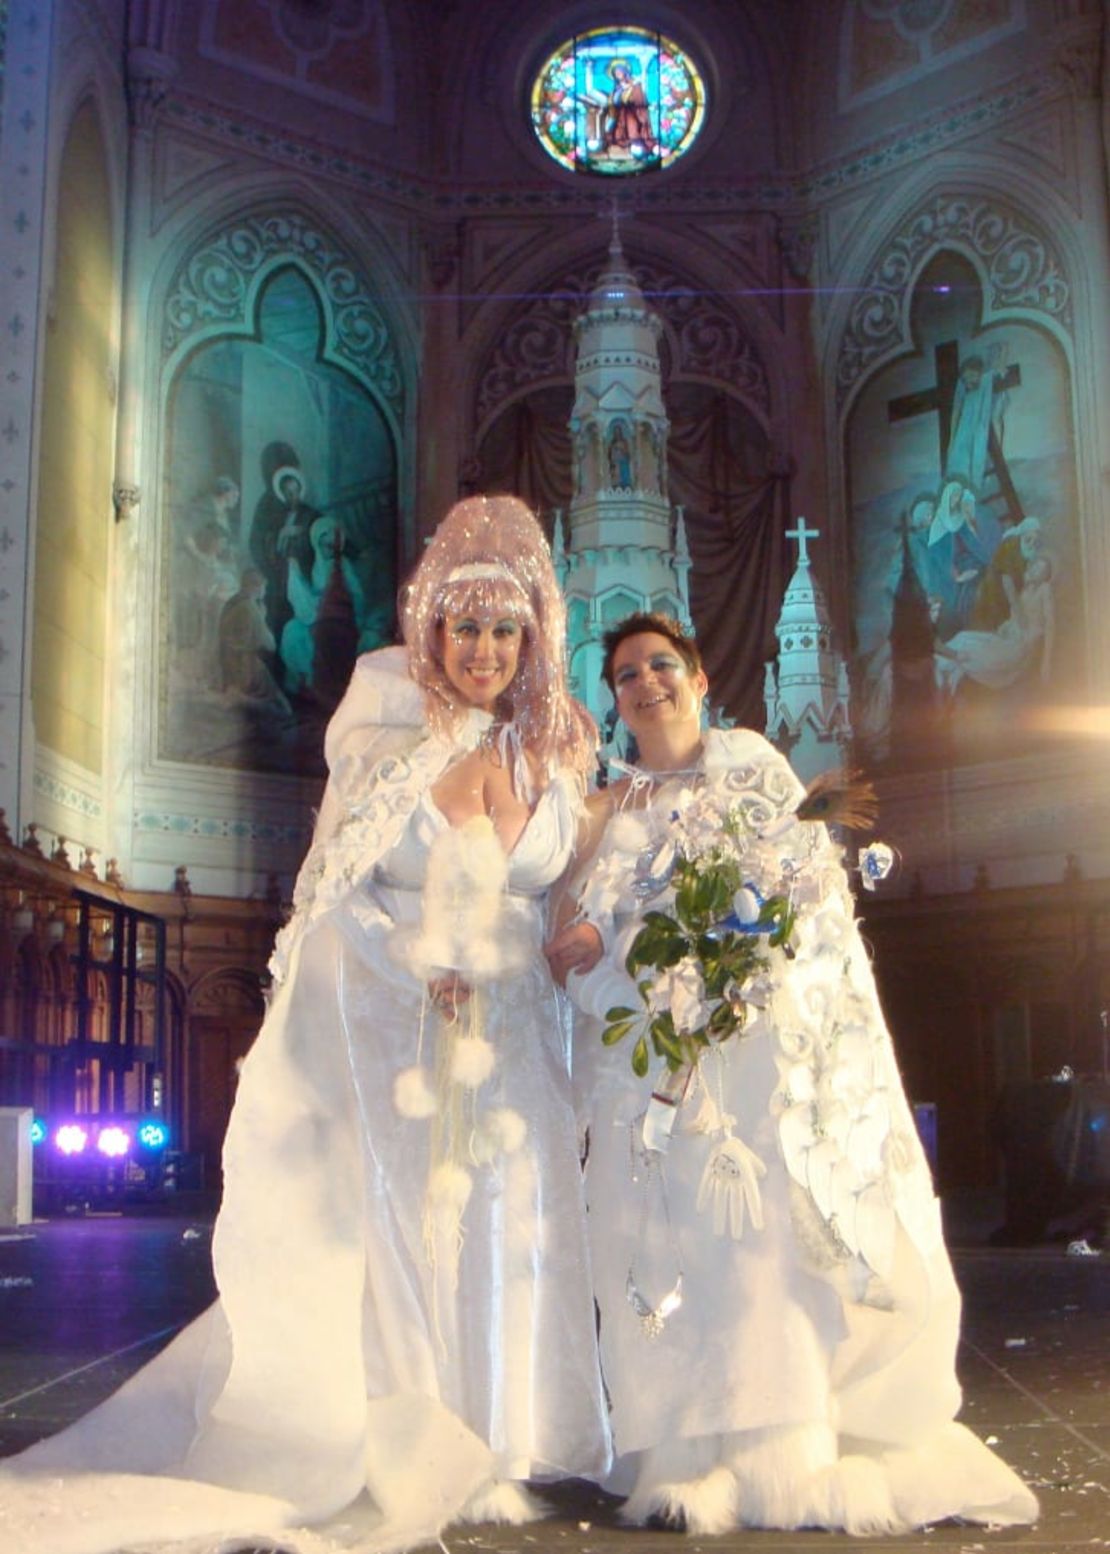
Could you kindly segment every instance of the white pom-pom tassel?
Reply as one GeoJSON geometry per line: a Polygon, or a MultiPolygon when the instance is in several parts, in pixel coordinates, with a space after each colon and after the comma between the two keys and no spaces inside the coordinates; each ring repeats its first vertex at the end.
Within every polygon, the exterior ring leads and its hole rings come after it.
{"type": "Polygon", "coordinates": [[[456,1041],[452,1047],[450,1065],[451,1078],[458,1084],[471,1089],[476,1089],[490,1077],[496,1064],[496,1054],[492,1043],[480,1037],[464,1037],[456,1041]]]}
{"type": "Polygon", "coordinates": [[[473,1185],[471,1174],[464,1168],[451,1162],[443,1162],[434,1169],[429,1178],[428,1189],[429,1202],[438,1218],[441,1212],[450,1218],[460,1218],[467,1204],[473,1185]]]}
{"type": "Polygon", "coordinates": [[[437,1103],[428,1072],[424,1067],[418,1065],[403,1070],[396,1075],[393,1087],[393,1103],[396,1110],[403,1117],[414,1120],[425,1119],[435,1114],[437,1110],[437,1103]]]}
{"type": "Polygon", "coordinates": [[[472,1154],[478,1164],[488,1163],[496,1154],[515,1154],[521,1147],[527,1135],[527,1125],[523,1117],[512,1108],[502,1107],[492,1110],[484,1116],[474,1134],[472,1144],[472,1154]]]}

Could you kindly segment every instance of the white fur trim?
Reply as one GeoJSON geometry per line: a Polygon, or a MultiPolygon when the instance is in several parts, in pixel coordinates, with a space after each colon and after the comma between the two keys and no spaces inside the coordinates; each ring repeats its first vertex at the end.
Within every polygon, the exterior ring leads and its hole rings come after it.
{"type": "Polygon", "coordinates": [[[460,1514],[460,1521],[475,1524],[523,1525],[549,1515],[549,1508],[522,1485],[512,1481],[491,1479],[477,1489],[465,1504],[460,1514]]]}
{"type": "Polygon", "coordinates": [[[393,1088],[393,1103],[396,1110],[402,1117],[414,1120],[425,1119],[435,1114],[438,1109],[428,1070],[418,1065],[400,1071],[395,1077],[393,1088]]]}
{"type": "Polygon", "coordinates": [[[482,815],[441,831],[429,845],[420,926],[414,929],[399,929],[390,940],[390,953],[422,980],[438,971],[457,970],[465,981],[482,981],[518,972],[528,961],[531,947],[506,908],[507,857],[489,817],[482,815]]]}
{"type": "Polygon", "coordinates": [[[696,1536],[715,1536],[731,1531],[736,1525],[736,1507],[737,1491],[735,1478],[727,1468],[719,1465],[697,1478],[639,1485],[622,1510],[622,1519],[645,1523],[653,1514],[669,1519],[683,1519],[687,1533],[696,1536]]]}
{"type": "Polygon", "coordinates": [[[638,854],[651,841],[651,834],[645,821],[642,817],[630,811],[620,811],[608,822],[606,844],[608,848],[627,853],[638,854]]]}
{"type": "Polygon", "coordinates": [[[833,1527],[840,1524],[832,1505],[834,1484],[831,1475],[837,1460],[837,1438],[831,1426],[822,1422],[789,1426],[775,1426],[736,1432],[726,1437],[722,1456],[735,1475],[738,1488],[738,1516],[740,1525],[767,1528],[833,1527]]]}
{"type": "Polygon", "coordinates": [[[828,1525],[834,1526],[853,1536],[863,1536],[906,1532],[915,1524],[900,1514],[894,1502],[889,1476],[881,1463],[862,1455],[849,1454],[840,1458],[834,1467],[826,1472],[828,1500],[828,1525]]]}

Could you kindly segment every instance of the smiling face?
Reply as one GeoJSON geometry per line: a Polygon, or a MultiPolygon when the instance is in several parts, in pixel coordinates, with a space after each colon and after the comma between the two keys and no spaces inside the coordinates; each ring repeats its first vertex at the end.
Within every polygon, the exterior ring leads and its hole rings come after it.
{"type": "Polygon", "coordinates": [[[618,714],[640,743],[653,731],[686,728],[695,735],[700,725],[701,702],[707,690],[707,679],[703,670],[691,671],[667,636],[654,632],[642,632],[625,638],[617,647],[613,660],[613,681],[618,714]]]}
{"type": "Polygon", "coordinates": [[[511,614],[474,610],[466,613],[446,615],[441,627],[443,669],[448,681],[465,704],[492,712],[498,699],[508,688],[517,673],[524,639],[521,623],[511,614]]]}

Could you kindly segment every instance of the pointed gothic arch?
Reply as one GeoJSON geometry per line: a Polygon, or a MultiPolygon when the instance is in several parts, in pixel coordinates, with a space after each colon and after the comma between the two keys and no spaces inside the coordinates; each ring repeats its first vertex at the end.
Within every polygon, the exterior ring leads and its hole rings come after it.
{"type": "Polygon", "coordinates": [[[1075,686],[1083,653],[1073,372],[1074,286],[1059,248],[1040,221],[1002,202],[975,195],[934,193],[914,204],[870,262],[866,285],[842,313],[840,333],[831,340],[836,368],[833,396],[842,446],[853,623],[853,724],[867,758],[911,765],[964,762],[1027,750],[1021,729],[1039,698],[1075,686]]]}
{"type": "Polygon", "coordinates": [[[888,227],[882,242],[870,245],[865,256],[845,262],[840,275],[844,284],[853,270],[862,278],[854,285],[848,285],[830,320],[828,360],[838,422],[842,425],[857,391],[868,376],[912,344],[910,309],[915,286],[925,266],[943,248],[963,254],[978,272],[989,313],[1036,318],[1058,335],[1069,339],[1074,323],[1072,286],[1061,248],[1044,223],[1016,202],[969,186],[952,185],[921,192],[888,227]]]}
{"type": "Polygon", "coordinates": [[[342,247],[296,211],[243,218],[204,239],[178,263],[164,299],[162,350],[166,398],[160,569],[163,610],[158,637],[160,754],[174,761],[315,774],[320,768],[323,724],[358,653],[391,640],[400,546],[400,433],[406,410],[399,356],[384,315],[342,247]]]}

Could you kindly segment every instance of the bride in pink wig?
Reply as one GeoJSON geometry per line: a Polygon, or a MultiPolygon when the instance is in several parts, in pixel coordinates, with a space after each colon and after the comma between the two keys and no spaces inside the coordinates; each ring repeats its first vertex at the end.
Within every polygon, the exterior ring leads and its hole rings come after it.
{"type": "Polygon", "coordinates": [[[428,1540],[452,1520],[529,1520],[539,1509],[522,1480],[600,1473],[609,1445],[597,1365],[578,1158],[562,1022],[542,951],[548,892],[569,861],[594,750],[593,724],[565,687],[563,602],[540,525],[516,498],[470,498],[451,509],[424,554],[402,600],[403,645],[363,656],[326,736],[330,775],[312,846],[297,882],[293,915],[275,944],[270,1010],[244,1066],[224,1149],[225,1192],[212,1246],[219,1300],[92,1415],[6,1464],[0,1474],[0,1528],[23,1553],[103,1554],[129,1543],[213,1550],[266,1538],[289,1550],[390,1550],[428,1540]]]}

